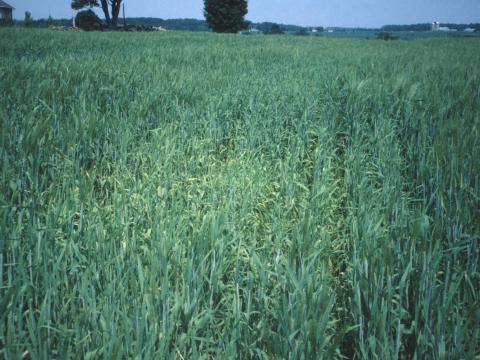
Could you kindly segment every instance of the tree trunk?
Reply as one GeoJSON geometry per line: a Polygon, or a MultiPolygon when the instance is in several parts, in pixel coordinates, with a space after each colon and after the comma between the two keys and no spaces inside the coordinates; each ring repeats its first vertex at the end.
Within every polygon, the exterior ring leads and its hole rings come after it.
{"type": "Polygon", "coordinates": [[[122,0],[100,0],[102,9],[104,13],[106,21],[108,26],[112,28],[116,28],[121,7],[122,0]],[[111,13],[109,10],[109,4],[111,7],[111,13]]]}
{"type": "Polygon", "coordinates": [[[121,5],[122,0],[113,0],[111,4],[112,6],[112,14],[111,23],[112,27],[116,28],[120,11],[121,5]]]}
{"type": "Polygon", "coordinates": [[[106,21],[108,26],[111,26],[111,20],[109,12],[108,1],[109,0],[101,0],[101,6],[105,16],[106,21]]]}

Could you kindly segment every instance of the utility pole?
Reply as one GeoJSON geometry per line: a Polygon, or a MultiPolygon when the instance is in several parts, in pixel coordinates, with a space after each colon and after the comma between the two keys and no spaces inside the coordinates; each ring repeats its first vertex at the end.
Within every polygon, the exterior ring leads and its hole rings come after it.
{"type": "Polygon", "coordinates": [[[123,2],[123,17],[124,27],[126,27],[126,23],[125,10],[125,2],[123,2]]]}

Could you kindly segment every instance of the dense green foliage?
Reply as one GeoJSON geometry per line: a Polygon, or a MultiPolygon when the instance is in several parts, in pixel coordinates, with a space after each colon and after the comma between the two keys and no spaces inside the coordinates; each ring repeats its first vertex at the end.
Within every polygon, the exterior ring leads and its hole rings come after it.
{"type": "Polygon", "coordinates": [[[306,358],[451,359],[474,359],[479,353],[480,133],[480,39],[437,39],[393,42],[309,37],[246,37],[234,35],[167,33],[141,34],[115,33],[74,33],[3,28],[0,32],[0,119],[1,123],[0,234],[0,357],[7,359],[29,358],[186,358],[306,358]]]}
{"type": "Polygon", "coordinates": [[[81,10],[85,8],[91,8],[100,6],[98,0],[72,0],[71,3],[71,8],[74,10],[81,10]]]}
{"type": "Polygon", "coordinates": [[[88,31],[97,31],[102,29],[102,23],[100,19],[93,10],[85,10],[77,13],[75,20],[76,26],[83,30],[88,31]]]}
{"type": "Polygon", "coordinates": [[[204,0],[204,12],[205,18],[209,26],[214,32],[225,33],[236,33],[246,28],[248,24],[245,20],[245,16],[248,12],[248,5],[247,0],[204,0]]]}

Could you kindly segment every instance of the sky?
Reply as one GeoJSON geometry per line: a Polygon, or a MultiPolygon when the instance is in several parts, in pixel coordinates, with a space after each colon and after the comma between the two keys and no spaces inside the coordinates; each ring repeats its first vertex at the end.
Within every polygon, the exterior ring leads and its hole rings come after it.
{"type": "MultiPolygon", "coordinates": [[[[246,18],[251,21],[256,22],[270,21],[280,23],[307,26],[373,27],[378,27],[388,24],[402,24],[429,23],[435,21],[446,23],[469,23],[480,22],[480,0],[248,0],[249,13],[246,18]]],[[[203,19],[203,0],[125,0],[126,17],[159,17],[164,19],[177,18],[192,18],[203,19]]],[[[55,18],[71,18],[70,0],[4,0],[15,8],[13,16],[17,19],[23,19],[25,11],[30,11],[35,19],[46,18],[50,15],[55,18]]]]}

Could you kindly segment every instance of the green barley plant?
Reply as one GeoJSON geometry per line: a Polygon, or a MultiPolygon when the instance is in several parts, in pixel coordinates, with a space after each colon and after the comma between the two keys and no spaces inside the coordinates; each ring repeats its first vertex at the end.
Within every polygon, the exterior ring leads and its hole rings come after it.
{"type": "Polygon", "coordinates": [[[6,359],[84,358],[89,359],[343,359],[474,359],[480,356],[480,142],[480,39],[424,39],[392,42],[314,37],[252,37],[174,32],[158,33],[74,33],[24,29],[1,29],[0,34],[0,357],[6,359]]]}

